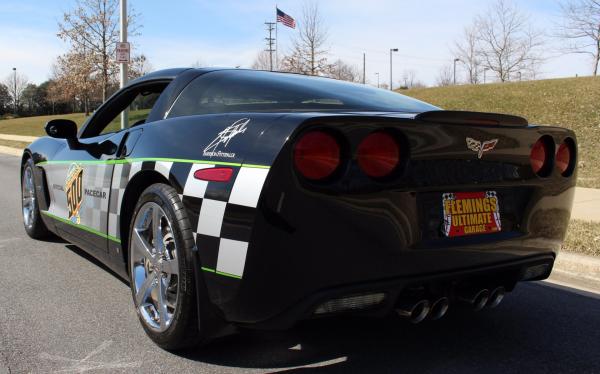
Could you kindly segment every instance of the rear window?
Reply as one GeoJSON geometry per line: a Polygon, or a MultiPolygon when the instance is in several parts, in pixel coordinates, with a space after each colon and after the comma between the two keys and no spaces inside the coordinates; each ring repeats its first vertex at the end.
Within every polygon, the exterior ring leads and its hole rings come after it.
{"type": "Polygon", "coordinates": [[[361,111],[406,112],[413,113],[439,109],[431,105],[397,93],[362,85],[329,79],[291,74],[241,70],[228,70],[208,73],[197,78],[186,87],[169,112],[168,117],[174,117],[201,114],[240,112],[317,111],[361,111]]]}

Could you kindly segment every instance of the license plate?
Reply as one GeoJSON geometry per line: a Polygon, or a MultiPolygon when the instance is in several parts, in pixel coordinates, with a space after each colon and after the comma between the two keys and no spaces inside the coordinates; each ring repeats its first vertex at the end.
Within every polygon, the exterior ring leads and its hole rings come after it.
{"type": "Polygon", "coordinates": [[[500,202],[496,191],[483,191],[479,192],[466,192],[442,193],[443,207],[443,232],[446,237],[456,237],[469,235],[494,233],[501,231],[500,202]]]}

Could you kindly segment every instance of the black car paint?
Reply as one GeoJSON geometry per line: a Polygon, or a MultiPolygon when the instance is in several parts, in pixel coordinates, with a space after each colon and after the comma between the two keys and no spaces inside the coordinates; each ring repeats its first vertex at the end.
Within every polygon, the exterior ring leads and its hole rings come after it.
{"type": "MultiPolygon", "coordinates": [[[[182,89],[194,78],[211,70],[178,69],[170,73],[142,78],[141,82],[168,77],[173,79],[153,109],[146,124],[116,133],[81,141],[84,145],[61,139],[41,138],[24,151],[37,163],[48,161],[117,159],[119,155],[99,155],[89,151],[94,145],[109,140],[128,152],[127,159],[164,159],[203,160],[202,151],[221,130],[236,120],[245,117],[252,119],[247,132],[230,143],[235,159],[212,159],[218,162],[271,166],[256,213],[249,216],[242,211],[224,219],[234,229],[246,231],[250,242],[243,281],[196,270],[206,279],[212,299],[228,321],[251,324],[268,321],[289,313],[300,318],[314,304],[306,304],[301,311],[293,308],[321,294],[330,289],[340,289],[341,294],[364,288],[366,284],[421,278],[431,279],[447,274],[472,271],[489,266],[509,266],[520,261],[555,257],[565,236],[577,176],[562,177],[555,169],[546,179],[533,174],[529,162],[530,146],[542,135],[550,135],[558,145],[566,136],[575,139],[575,134],[562,128],[529,126],[522,128],[497,126],[424,123],[414,119],[414,114],[370,113],[236,113],[163,119],[182,89]],[[511,220],[510,230],[501,233],[450,239],[440,236],[441,210],[441,192],[480,191],[487,189],[499,190],[505,216],[511,220]],[[344,165],[335,179],[327,183],[312,183],[295,174],[292,159],[292,147],[298,135],[311,128],[326,128],[336,133],[348,150],[344,165]],[[357,168],[354,152],[359,141],[372,131],[382,129],[394,132],[404,146],[405,163],[394,177],[383,181],[370,179],[357,168]],[[486,153],[480,161],[465,145],[465,136],[480,139],[499,138],[495,151],[486,153]],[[129,132],[136,132],[134,145],[128,144],[129,132]]],[[[93,254],[123,277],[127,277],[126,260],[121,243],[97,236],[43,216],[48,227],[93,254]]],[[[36,168],[37,193],[41,208],[48,207],[47,185],[42,168],[36,168]]],[[[188,163],[182,161],[172,171],[168,181],[180,194],[188,163]]],[[[216,185],[210,192],[215,199],[226,199],[230,185],[216,185]]],[[[197,204],[184,201],[191,220],[198,219],[197,204]]],[[[199,260],[202,264],[202,248],[198,248],[199,260]]]]}

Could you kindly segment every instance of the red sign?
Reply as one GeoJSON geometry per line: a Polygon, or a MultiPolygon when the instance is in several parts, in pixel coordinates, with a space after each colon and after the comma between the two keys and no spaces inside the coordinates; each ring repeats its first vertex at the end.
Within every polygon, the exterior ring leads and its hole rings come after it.
{"type": "Polygon", "coordinates": [[[453,237],[478,234],[492,233],[501,231],[500,207],[499,200],[495,191],[485,191],[480,192],[471,192],[443,193],[444,234],[448,237],[453,237]]]}

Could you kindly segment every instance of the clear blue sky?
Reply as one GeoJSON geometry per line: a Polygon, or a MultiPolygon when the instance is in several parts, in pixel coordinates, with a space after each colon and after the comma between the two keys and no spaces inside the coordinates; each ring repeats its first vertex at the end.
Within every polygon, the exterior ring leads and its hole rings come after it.
{"type": "MultiPolygon", "coordinates": [[[[319,5],[329,30],[328,48],[333,59],[338,58],[361,67],[363,51],[367,53],[367,78],[373,83],[376,79],[375,73],[379,71],[382,82],[389,82],[389,48],[400,48],[394,58],[394,81],[400,78],[404,69],[415,70],[419,79],[432,85],[441,67],[452,62],[453,57],[449,50],[455,39],[476,14],[483,12],[492,0],[321,0],[319,5]]],[[[140,15],[141,35],[133,40],[137,50],[146,54],[155,69],[178,66],[189,66],[198,61],[207,66],[236,66],[249,67],[257,53],[264,48],[264,21],[273,21],[275,2],[262,0],[221,0],[217,1],[185,0],[170,1],[146,0],[128,0],[140,15]]],[[[0,4],[0,79],[10,74],[15,66],[33,82],[40,83],[50,76],[52,62],[60,54],[66,52],[67,46],[56,37],[57,25],[63,13],[73,7],[74,1],[26,0],[3,0],[0,4]]],[[[564,56],[550,50],[550,58],[543,67],[541,77],[558,77],[590,74],[590,61],[584,56],[564,56]]],[[[521,9],[529,14],[535,26],[550,33],[558,15],[558,6],[555,0],[513,0],[521,9]]],[[[301,16],[302,1],[278,0],[278,7],[297,19],[301,16]]],[[[280,52],[290,49],[290,39],[296,31],[279,25],[280,52]]]]}

